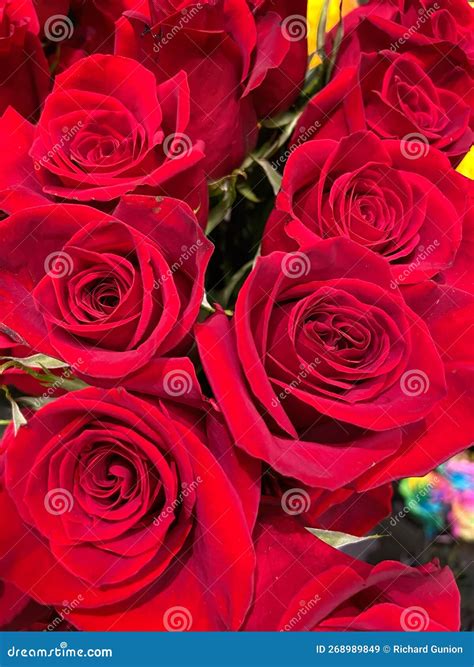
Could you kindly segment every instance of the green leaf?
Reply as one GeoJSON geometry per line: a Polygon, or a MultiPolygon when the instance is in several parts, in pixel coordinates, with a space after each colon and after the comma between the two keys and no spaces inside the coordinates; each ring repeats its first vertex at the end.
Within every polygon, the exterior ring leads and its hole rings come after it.
{"type": "Polygon", "coordinates": [[[16,401],[12,400],[11,402],[12,412],[12,416],[14,427],[14,434],[16,435],[20,427],[27,424],[27,420],[23,415],[16,401]]]}
{"type": "Polygon", "coordinates": [[[237,184],[237,190],[240,194],[253,203],[260,203],[262,200],[255,195],[248,183],[244,181],[237,184]]]}
{"type": "Polygon", "coordinates": [[[279,129],[286,126],[294,120],[295,115],[295,111],[286,111],[274,117],[262,120],[261,123],[262,126],[271,129],[279,129]]]}
{"type": "Polygon", "coordinates": [[[246,274],[248,272],[252,269],[255,260],[253,258],[243,266],[230,278],[228,283],[225,288],[222,292],[221,297],[222,302],[226,307],[229,302],[232,295],[236,287],[246,274]]]}
{"type": "Polygon", "coordinates": [[[216,312],[214,307],[210,304],[207,293],[204,293],[202,301],[201,306],[202,309],[209,313],[213,313],[216,312]]]}
{"type": "Polygon", "coordinates": [[[23,415],[17,403],[10,393],[9,389],[5,386],[1,386],[4,392],[7,399],[10,403],[12,411],[12,419],[14,427],[14,434],[17,435],[18,431],[21,426],[27,424],[27,420],[23,415]]]}
{"type": "Polygon", "coordinates": [[[29,357],[22,358],[8,357],[2,357],[2,360],[6,360],[14,363],[26,368],[35,368],[54,369],[65,368],[69,366],[69,364],[43,354],[36,354],[29,357]]]}
{"type": "Polygon", "coordinates": [[[220,201],[214,206],[210,210],[208,218],[208,223],[206,229],[206,234],[209,235],[226,216],[230,210],[236,198],[236,188],[235,183],[238,175],[237,173],[230,177],[227,177],[221,181],[210,185],[210,193],[212,198],[214,198],[218,195],[220,195],[220,201]]]}
{"type": "Polygon", "coordinates": [[[348,545],[360,543],[366,541],[380,538],[383,535],[372,535],[360,537],[337,531],[331,531],[314,528],[306,527],[306,530],[319,539],[331,546],[337,549],[340,549],[348,545]]]}
{"type": "Polygon", "coordinates": [[[266,159],[254,157],[254,161],[258,163],[265,173],[271,185],[275,195],[277,195],[281,187],[282,177],[272,166],[266,159]]]}
{"type": "Polygon", "coordinates": [[[329,4],[329,0],[325,0],[321,10],[320,18],[317,30],[317,51],[320,56],[323,61],[326,55],[325,52],[325,42],[327,22],[329,4]]]}
{"type": "Polygon", "coordinates": [[[327,69],[326,76],[326,84],[330,81],[335,64],[338,52],[343,38],[344,32],[342,14],[342,0],[340,0],[339,11],[339,20],[338,27],[334,41],[332,50],[329,56],[327,69]]]}
{"type": "Polygon", "coordinates": [[[54,401],[55,399],[51,397],[47,397],[41,396],[40,397],[24,396],[17,399],[18,403],[27,407],[33,410],[38,410],[45,405],[54,401]]]}

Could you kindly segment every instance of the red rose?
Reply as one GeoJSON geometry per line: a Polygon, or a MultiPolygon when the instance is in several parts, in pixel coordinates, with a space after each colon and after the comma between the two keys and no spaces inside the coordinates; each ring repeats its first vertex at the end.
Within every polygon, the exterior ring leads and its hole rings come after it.
{"type": "Polygon", "coordinates": [[[207,209],[207,189],[199,163],[203,158],[202,142],[192,143],[186,133],[189,119],[189,91],[185,74],[181,72],[157,87],[154,74],[133,60],[117,56],[96,55],[81,60],[57,77],[53,92],[48,97],[38,124],[35,128],[7,111],[0,124],[5,151],[8,157],[0,182],[0,189],[21,185],[49,197],[89,202],[109,202],[127,193],[154,194],[170,194],[187,201],[205,220],[207,209]]]}
{"type": "MultiPolygon", "coordinates": [[[[474,11],[467,0],[450,0],[446,3],[441,0],[370,0],[347,15],[344,20],[344,36],[338,54],[338,64],[341,66],[357,62],[361,52],[375,52],[387,49],[398,50],[433,43],[439,48],[440,60],[450,51],[461,48],[474,66],[474,11]]],[[[337,28],[328,37],[328,49],[332,48],[337,28]]]]}
{"type": "Polygon", "coordinates": [[[0,297],[3,323],[18,334],[33,350],[61,358],[74,366],[80,357],[80,373],[101,378],[122,378],[148,366],[153,359],[189,348],[191,329],[197,317],[204,292],[204,274],[212,249],[188,206],[177,200],[163,198],[158,202],[152,197],[127,196],[123,198],[112,216],[85,206],[49,204],[12,215],[0,226],[0,235],[4,256],[0,269],[0,297]]]}
{"type": "Polygon", "coordinates": [[[440,46],[429,45],[412,48],[407,52],[388,50],[362,55],[357,67],[344,67],[335,78],[310,101],[298,123],[304,130],[297,130],[290,143],[294,147],[307,138],[323,139],[328,138],[337,140],[358,130],[370,129],[382,138],[396,138],[415,142],[413,146],[407,145],[408,155],[413,157],[421,147],[426,151],[430,145],[446,153],[455,166],[464,157],[473,142],[474,114],[474,81],[471,68],[467,65],[465,56],[460,50],[447,48],[440,54],[440,46]]]}
{"type": "Polygon", "coordinates": [[[328,237],[345,236],[385,257],[391,264],[393,285],[414,283],[437,274],[452,265],[461,241],[463,223],[474,216],[469,198],[473,189],[471,181],[453,171],[447,158],[438,151],[420,142],[383,141],[368,132],[359,132],[336,142],[331,140],[311,141],[297,147],[289,158],[283,176],[282,189],[277,198],[276,209],[270,218],[264,234],[263,253],[278,249],[292,250],[328,237]]]}
{"type": "MultiPolygon", "coordinates": [[[[62,397],[38,411],[14,438],[10,429],[5,436],[5,488],[0,495],[1,513],[8,518],[0,537],[0,555],[3,577],[40,602],[60,607],[64,600],[81,600],[67,618],[81,630],[214,630],[239,629],[251,601],[255,560],[250,534],[253,524],[247,518],[238,495],[249,495],[248,486],[236,490],[213,453],[213,448],[228,459],[231,441],[214,442],[193,410],[170,403],[149,403],[120,389],[107,390],[88,388],[62,397]]],[[[234,463],[229,464],[234,483],[247,478],[245,470],[237,474],[234,463]]]]}
{"type": "Polygon", "coordinates": [[[39,28],[38,20],[31,0],[0,0],[0,115],[10,105],[26,117],[36,119],[40,111],[41,106],[48,92],[50,79],[47,62],[38,36],[39,28]]]}
{"type": "Polygon", "coordinates": [[[278,472],[312,486],[333,490],[349,484],[356,490],[372,488],[404,475],[424,474],[472,441],[473,430],[468,418],[472,389],[473,354],[464,322],[473,314],[473,299],[467,293],[429,283],[407,290],[408,306],[397,287],[393,288],[389,264],[382,258],[345,238],[325,240],[304,252],[286,253],[276,252],[259,259],[240,291],[232,321],[220,312],[197,327],[197,339],[207,376],[237,445],[272,466],[278,472]],[[448,321],[458,334],[455,343],[443,328],[448,321]]]}
{"type": "Polygon", "coordinates": [[[202,139],[205,144],[207,175],[212,178],[224,176],[240,165],[246,155],[255,146],[257,135],[257,117],[274,115],[292,104],[303,84],[307,61],[305,16],[306,12],[306,0],[290,3],[285,0],[248,1],[244,0],[223,0],[192,3],[187,0],[183,2],[152,2],[152,27],[145,16],[140,19],[135,13],[118,22],[117,52],[138,59],[155,72],[158,81],[173,76],[182,69],[187,73],[191,94],[191,119],[188,133],[194,140],[202,139]]]}
{"type": "Polygon", "coordinates": [[[257,568],[255,601],[244,626],[244,630],[320,631],[458,631],[460,624],[459,612],[460,598],[453,575],[448,568],[440,568],[437,562],[414,568],[392,561],[385,561],[373,566],[350,557],[334,549],[312,536],[302,528],[296,532],[291,519],[265,511],[259,522],[256,538],[257,568]]]}

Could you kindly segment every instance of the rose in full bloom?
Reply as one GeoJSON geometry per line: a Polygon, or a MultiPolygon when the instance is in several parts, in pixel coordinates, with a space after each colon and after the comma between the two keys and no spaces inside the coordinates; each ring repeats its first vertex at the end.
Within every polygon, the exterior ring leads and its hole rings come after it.
{"type": "Polygon", "coordinates": [[[204,420],[189,407],[175,406],[172,400],[148,402],[120,388],[108,390],[88,388],[62,397],[36,412],[15,437],[9,428],[3,442],[5,473],[0,502],[2,516],[8,516],[0,535],[0,559],[3,578],[41,603],[62,607],[64,600],[81,600],[67,617],[76,628],[88,630],[234,630],[240,628],[251,601],[255,560],[251,537],[255,508],[248,515],[240,498],[252,493],[257,505],[259,496],[248,488],[252,467],[238,470],[234,460],[228,465],[232,478],[224,470],[223,460],[232,456],[230,440],[216,442],[214,437],[225,437],[225,430],[213,430],[210,438],[204,420]]]}
{"type": "Polygon", "coordinates": [[[220,311],[197,327],[197,339],[206,374],[238,447],[267,462],[279,473],[311,486],[332,490],[348,485],[357,490],[370,489],[407,474],[424,474],[472,441],[473,430],[468,418],[472,389],[473,352],[466,323],[473,314],[473,298],[465,292],[430,282],[402,291],[393,282],[387,260],[347,239],[335,237],[295,253],[274,252],[258,261],[240,290],[232,320],[220,311]],[[454,327],[459,334],[454,342],[448,332],[454,327]]]}
{"type": "Polygon", "coordinates": [[[152,194],[168,194],[187,201],[203,220],[207,215],[207,190],[200,164],[203,156],[203,145],[201,141],[193,143],[186,134],[189,120],[189,91],[186,76],[183,72],[157,86],[154,74],[132,59],[116,56],[94,55],[77,62],[56,78],[55,87],[47,99],[37,126],[32,126],[10,110],[0,120],[0,132],[6,157],[0,180],[0,190],[20,185],[44,197],[105,204],[127,193],[152,194]]]}
{"type": "Polygon", "coordinates": [[[12,106],[25,117],[35,120],[40,112],[41,106],[48,92],[50,79],[48,64],[44,55],[38,35],[39,31],[39,23],[32,0],[0,0],[0,115],[8,106],[12,106]]]}
{"type": "Polygon", "coordinates": [[[318,540],[303,529],[294,530],[292,519],[264,508],[260,517],[256,534],[257,571],[255,601],[244,626],[244,630],[318,631],[458,631],[460,626],[460,597],[452,572],[446,567],[442,569],[436,561],[415,568],[393,561],[385,561],[372,565],[352,558],[318,540]]]}
{"type": "MultiPolygon", "coordinates": [[[[440,59],[447,53],[460,47],[463,51],[474,66],[474,8],[465,0],[450,0],[448,4],[442,0],[370,0],[344,17],[344,36],[338,55],[338,65],[352,64],[358,60],[361,52],[374,52],[391,49],[396,51],[427,44],[435,44],[439,50],[440,59]]],[[[328,39],[330,49],[334,41],[335,28],[328,39]]]]}
{"type": "Polygon", "coordinates": [[[0,298],[3,322],[34,350],[64,360],[74,366],[80,358],[80,373],[101,378],[122,378],[148,366],[154,358],[179,353],[189,347],[191,330],[198,314],[204,291],[204,274],[212,249],[188,206],[176,199],[134,196],[124,196],[112,216],[86,206],[59,204],[48,204],[16,213],[3,222],[0,233],[4,256],[0,265],[0,298]]]}
{"type": "Polygon", "coordinates": [[[140,60],[155,73],[158,81],[174,76],[182,69],[187,73],[191,94],[191,117],[188,134],[195,140],[202,139],[205,144],[207,175],[212,178],[224,176],[240,165],[246,155],[256,144],[258,118],[274,115],[291,106],[303,85],[307,61],[306,40],[306,1],[289,2],[285,0],[226,0],[191,2],[186,0],[179,2],[151,2],[151,26],[148,17],[140,17],[137,13],[129,14],[118,21],[117,52],[140,60]]]}
{"type": "Polygon", "coordinates": [[[472,225],[473,213],[470,197],[473,191],[473,183],[452,169],[446,156],[423,143],[380,139],[370,132],[358,132],[337,142],[332,140],[310,141],[298,146],[290,156],[285,167],[281,191],[264,233],[263,253],[281,249],[292,250],[329,237],[347,237],[383,256],[390,262],[394,283],[411,284],[432,276],[451,267],[461,244],[463,225],[472,225]]]}
{"type": "Polygon", "coordinates": [[[474,138],[474,81],[471,69],[462,50],[445,48],[446,53],[440,53],[440,46],[426,45],[403,50],[362,53],[357,67],[345,67],[310,101],[300,119],[290,144],[297,145],[306,138],[329,139],[337,140],[358,130],[369,129],[382,138],[413,141],[413,145],[407,144],[407,152],[412,158],[422,149],[427,152],[430,145],[447,154],[453,165],[457,165],[469,150],[474,138]]]}

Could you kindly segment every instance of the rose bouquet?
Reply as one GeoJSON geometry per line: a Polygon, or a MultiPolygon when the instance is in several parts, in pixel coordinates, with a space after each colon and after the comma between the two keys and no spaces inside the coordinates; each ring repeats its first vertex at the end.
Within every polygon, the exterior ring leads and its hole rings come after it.
{"type": "Polygon", "coordinates": [[[366,562],[375,526],[392,511],[392,483],[404,477],[424,475],[472,443],[473,356],[473,189],[465,166],[474,135],[474,13],[467,1],[373,0],[359,7],[322,2],[318,12],[304,0],[153,0],[85,1],[0,0],[0,141],[3,149],[0,173],[0,374],[6,426],[0,446],[0,622],[3,628],[58,630],[459,630],[459,594],[452,572],[435,561],[411,566],[394,561],[366,562]]]}

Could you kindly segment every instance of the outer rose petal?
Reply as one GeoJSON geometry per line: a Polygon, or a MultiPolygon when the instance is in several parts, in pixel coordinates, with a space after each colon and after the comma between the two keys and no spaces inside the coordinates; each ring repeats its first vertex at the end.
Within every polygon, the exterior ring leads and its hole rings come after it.
{"type": "Polygon", "coordinates": [[[438,347],[445,364],[448,394],[427,416],[424,421],[413,425],[406,430],[402,449],[397,455],[385,460],[364,475],[358,484],[358,488],[365,489],[377,486],[382,480],[425,475],[437,465],[470,445],[474,439],[474,428],[472,418],[472,404],[474,396],[474,355],[470,332],[474,314],[474,297],[465,292],[429,282],[403,290],[408,303],[423,316],[438,347]],[[452,336],[453,326],[456,326],[457,336],[452,336]]]}
{"type": "Polygon", "coordinates": [[[441,569],[435,564],[414,568],[388,561],[372,566],[352,558],[318,540],[296,524],[293,518],[274,513],[262,513],[256,533],[257,573],[255,601],[246,620],[244,630],[402,630],[402,613],[410,606],[422,606],[428,617],[424,630],[459,630],[459,594],[453,577],[448,568],[441,569]],[[374,590],[372,596],[358,603],[357,595],[369,590],[374,590]]]}

